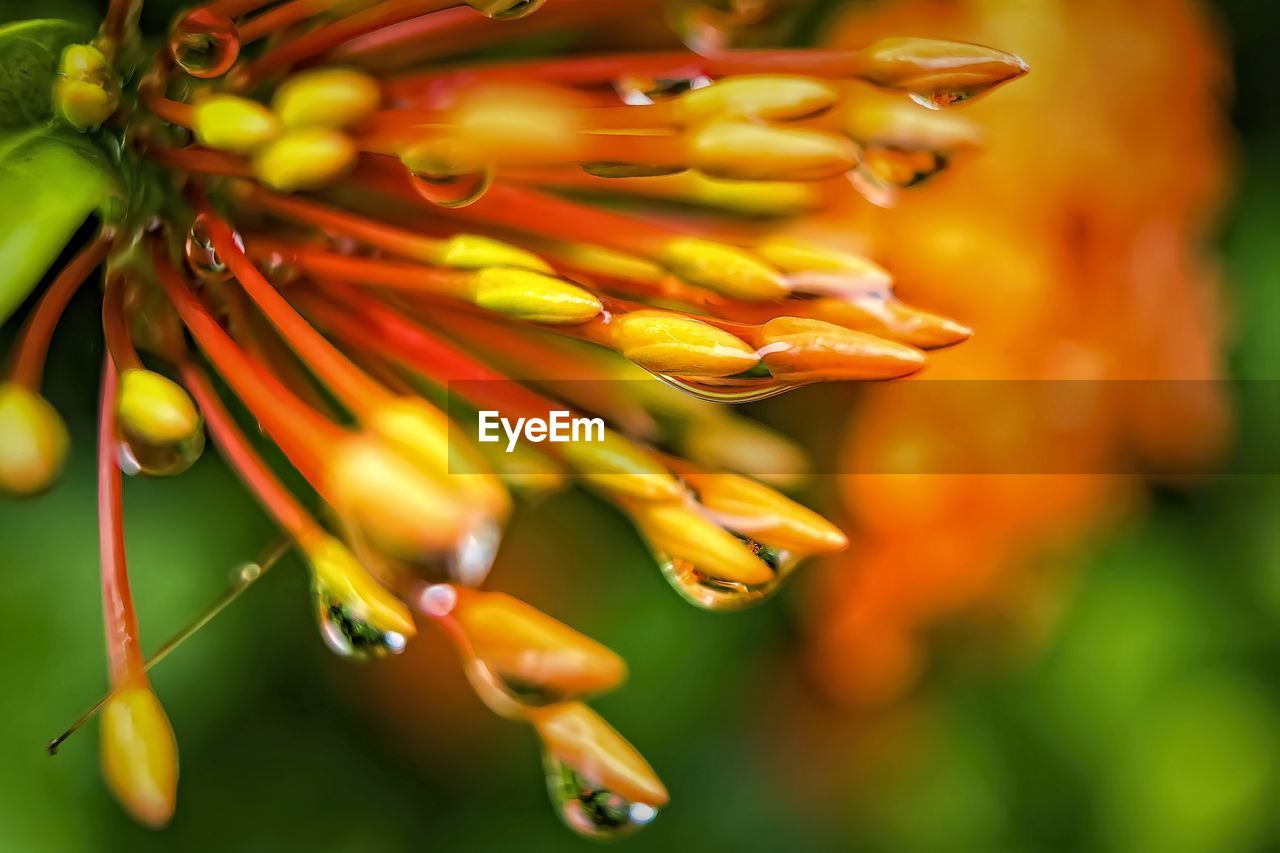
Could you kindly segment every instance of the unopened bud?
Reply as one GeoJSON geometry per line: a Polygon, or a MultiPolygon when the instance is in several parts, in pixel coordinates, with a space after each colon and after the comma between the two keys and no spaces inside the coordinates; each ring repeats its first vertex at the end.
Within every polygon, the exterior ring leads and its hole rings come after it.
{"type": "Polygon", "coordinates": [[[472,279],[474,304],[489,310],[529,322],[561,325],[582,323],[598,315],[602,309],[601,301],[588,291],[567,281],[541,273],[508,267],[494,267],[478,271],[472,279]]]}
{"type": "Polygon", "coordinates": [[[101,712],[101,766],[109,788],[123,807],[137,820],[152,828],[159,828],[168,823],[174,812],[178,774],[177,744],[169,721],[158,699],[144,680],[138,685],[124,686],[111,694],[101,712]]]}
{"type": "Polygon", "coordinates": [[[655,373],[700,377],[727,377],[750,370],[760,362],[754,349],[739,338],[710,324],[694,318],[658,311],[641,311],[626,313],[611,321],[613,346],[626,358],[655,373]]]}
{"type": "Polygon", "coordinates": [[[551,273],[552,267],[535,254],[507,243],[483,236],[470,234],[459,234],[450,238],[443,243],[438,253],[431,260],[443,266],[458,269],[480,270],[490,267],[507,267],[551,273]]]}
{"type": "Polygon", "coordinates": [[[199,102],[194,109],[194,133],[201,143],[211,148],[244,154],[253,152],[275,139],[280,134],[280,123],[276,115],[263,105],[248,99],[231,95],[213,95],[199,102]]]}
{"type": "Polygon", "coordinates": [[[815,129],[778,127],[741,122],[722,121],[709,124],[691,133],[688,143],[689,165],[707,175],[726,179],[800,181],[820,180],[843,174],[859,164],[858,146],[846,137],[815,129]]]}
{"type": "Polygon", "coordinates": [[[967,43],[917,38],[891,38],[874,43],[860,52],[859,77],[879,87],[910,93],[926,106],[939,107],[965,101],[1025,74],[1028,70],[1026,63],[1016,56],[994,49],[967,43]]]}
{"type": "Polygon", "coordinates": [[[694,473],[685,478],[697,494],[699,502],[737,532],[774,547],[785,549],[799,555],[839,551],[847,545],[847,536],[823,517],[763,484],[735,474],[716,473],[712,474],[694,473]]]}
{"type": "Polygon", "coordinates": [[[652,769],[635,748],[586,705],[570,702],[530,711],[529,716],[549,754],[589,782],[632,803],[642,803],[657,807],[667,803],[670,796],[652,769]]]}
{"type": "Polygon", "coordinates": [[[776,378],[793,383],[821,381],[890,379],[908,375],[921,369],[925,363],[925,355],[915,348],[820,321],[793,317],[772,319],[763,326],[761,353],[765,364],[776,378]]]}
{"type": "Polygon", "coordinates": [[[709,86],[691,90],[678,98],[671,106],[682,124],[693,125],[713,119],[738,118],[771,121],[788,121],[819,115],[840,101],[840,90],[830,82],[796,75],[745,75],[723,79],[709,86]]]}
{"type": "Polygon", "coordinates": [[[286,128],[316,127],[341,128],[355,124],[367,117],[377,109],[381,101],[381,87],[376,79],[360,71],[342,68],[321,68],[302,72],[289,78],[276,91],[272,101],[273,108],[286,128]]]}
{"type": "Polygon", "coordinates": [[[61,473],[69,444],[68,434],[62,419],[46,400],[24,386],[14,383],[0,384],[0,491],[19,496],[29,496],[47,489],[61,473]]]}
{"type": "Polygon", "coordinates": [[[264,183],[281,192],[317,189],[332,183],[347,173],[354,164],[358,153],[354,142],[341,131],[317,127],[291,131],[261,148],[254,158],[254,172],[264,183]]]}
{"type": "Polygon", "coordinates": [[[775,268],[753,256],[750,252],[730,245],[692,237],[680,237],[667,242],[660,250],[657,260],[679,278],[692,285],[703,287],[733,298],[756,301],[767,301],[781,299],[789,293],[783,276],[775,268]]]}
{"type": "Polygon", "coordinates": [[[627,506],[637,525],[656,551],[670,558],[691,564],[702,574],[748,586],[765,584],[775,579],[775,572],[745,544],[721,526],[684,503],[646,502],[627,506]]]}

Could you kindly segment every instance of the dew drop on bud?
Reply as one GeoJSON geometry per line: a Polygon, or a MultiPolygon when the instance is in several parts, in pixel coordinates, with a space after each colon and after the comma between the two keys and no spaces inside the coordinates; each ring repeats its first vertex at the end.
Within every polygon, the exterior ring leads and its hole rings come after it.
{"type": "Polygon", "coordinates": [[[654,78],[635,75],[625,75],[614,82],[614,88],[623,102],[629,105],[648,105],[673,98],[692,90],[704,88],[712,84],[713,80],[700,71],[691,70],[687,73],[671,77],[654,78]]]}
{"type": "Polygon", "coordinates": [[[965,102],[978,94],[979,90],[943,90],[939,89],[926,92],[912,92],[907,95],[915,103],[928,109],[937,110],[965,102]]]}
{"type": "Polygon", "coordinates": [[[493,518],[484,517],[471,526],[460,538],[456,545],[448,565],[449,578],[466,587],[478,587],[486,580],[501,544],[502,536],[502,525],[493,518]]]}
{"type": "Polygon", "coordinates": [[[793,390],[797,386],[777,379],[765,370],[762,376],[751,374],[712,380],[658,374],[654,374],[661,380],[675,388],[700,400],[717,403],[738,404],[762,401],[793,390]]]}
{"type": "MultiPolygon", "coordinates": [[[[189,269],[204,283],[216,283],[229,280],[232,276],[230,269],[219,256],[215,250],[209,232],[205,214],[200,214],[195,219],[184,243],[184,257],[189,269]]],[[[244,244],[238,232],[233,232],[236,244],[243,250],[244,244]]]]}
{"type": "Polygon", "coordinates": [[[658,809],[651,805],[629,801],[618,794],[587,779],[566,764],[549,753],[543,753],[548,789],[552,802],[561,818],[570,829],[583,837],[605,840],[621,837],[636,831],[651,823],[658,814],[658,809]]]}
{"type": "Polygon", "coordinates": [[[407,639],[401,634],[393,631],[382,631],[366,620],[360,618],[345,604],[322,589],[316,589],[315,594],[316,614],[321,635],[326,645],[338,656],[352,661],[367,662],[403,652],[407,639]]]}
{"type": "Polygon", "coordinates": [[[493,182],[493,170],[486,169],[480,171],[459,175],[445,175],[422,172],[410,172],[414,188],[421,197],[439,207],[450,209],[465,207],[474,203],[482,197],[493,182]]]}
{"type": "Polygon", "coordinates": [[[123,420],[117,418],[117,431],[120,438],[117,453],[117,460],[122,472],[129,476],[143,476],[156,478],[177,476],[187,471],[202,455],[205,445],[205,434],[203,428],[195,429],[186,439],[173,443],[154,443],[134,433],[123,420]]]}
{"type": "Polygon", "coordinates": [[[926,149],[913,150],[889,146],[869,145],[864,148],[861,169],[880,182],[896,188],[908,188],[924,182],[946,168],[948,161],[944,154],[926,149]]]}
{"type": "Polygon", "coordinates": [[[173,60],[184,71],[191,76],[204,79],[220,77],[229,71],[237,60],[240,50],[240,39],[236,26],[230,17],[206,7],[193,10],[181,18],[174,26],[170,33],[168,47],[173,60]]]}
{"type": "Polygon", "coordinates": [[[422,589],[418,597],[418,607],[426,614],[435,617],[443,617],[452,613],[458,602],[458,594],[456,589],[449,584],[442,583],[440,584],[433,584],[422,589]]]}
{"type": "Polygon", "coordinates": [[[763,544],[739,535],[740,540],[774,572],[773,578],[764,584],[747,584],[718,578],[700,571],[694,564],[659,553],[657,557],[664,577],[682,598],[699,608],[710,611],[733,611],[753,606],[769,598],[776,592],[798,561],[787,552],[763,544]]]}

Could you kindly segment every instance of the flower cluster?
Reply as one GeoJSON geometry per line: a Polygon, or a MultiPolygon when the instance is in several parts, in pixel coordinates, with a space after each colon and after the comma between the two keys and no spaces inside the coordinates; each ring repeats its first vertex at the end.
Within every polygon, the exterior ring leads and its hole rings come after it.
{"type": "MultiPolygon", "coordinates": [[[[621,508],[649,541],[678,593],[704,609],[734,609],[766,598],[805,556],[840,551],[846,539],[836,527],[760,480],[789,485],[804,466],[788,440],[709,403],[762,399],[811,382],[903,378],[925,365],[925,351],[965,340],[968,328],[897,300],[884,270],[863,257],[811,241],[739,229],[729,217],[623,213],[583,197],[662,201],[777,218],[810,209],[851,188],[883,195],[940,169],[952,149],[973,143],[940,113],[921,118],[865,96],[875,90],[936,108],[969,99],[1025,73],[1021,59],[992,49],[952,42],[892,38],[857,50],[723,50],[707,39],[763,3],[680,4],[701,53],[682,49],[441,67],[430,62],[444,45],[479,46],[519,37],[538,0],[381,0],[377,2],[218,0],[179,16],[162,52],[147,58],[138,46],[136,3],[115,0],[96,40],[64,50],[54,106],[73,127],[116,140],[135,192],[51,283],[28,318],[0,398],[0,487],[29,495],[51,486],[66,454],[66,429],[39,393],[44,355],[58,318],[78,284],[104,264],[103,326],[109,355],[103,372],[99,441],[102,582],[112,689],[102,709],[103,773],[120,802],[143,823],[162,826],[172,814],[178,771],[173,733],[146,676],[126,570],[121,501],[122,475],[179,475],[202,453],[206,434],[310,566],[322,637],[343,656],[369,660],[402,650],[421,616],[454,639],[477,693],[496,713],[531,724],[544,743],[551,796],[570,827],[588,836],[613,836],[649,822],[668,794],[641,756],[581,700],[619,685],[626,667],[611,651],[509,596],[480,590],[514,500],[578,481],[621,508]],[[445,388],[473,407],[536,415],[551,406],[546,388],[503,381],[503,367],[536,365],[554,379],[629,379],[638,392],[612,395],[591,384],[558,389],[576,410],[606,418],[605,439],[485,455],[437,405],[445,388]],[[287,488],[235,422],[210,367],[323,502],[324,524],[287,488]]],[[[540,15],[553,28],[653,12],[651,5],[549,0],[540,15]]]]}

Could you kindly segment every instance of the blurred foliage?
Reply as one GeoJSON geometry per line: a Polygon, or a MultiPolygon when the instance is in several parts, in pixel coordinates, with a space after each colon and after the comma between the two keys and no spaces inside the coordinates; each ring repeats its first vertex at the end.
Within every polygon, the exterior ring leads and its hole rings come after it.
{"type": "MultiPolygon", "coordinates": [[[[664,775],[674,804],[624,849],[948,851],[982,853],[1053,851],[1216,853],[1280,850],[1280,631],[1280,480],[1262,476],[1232,478],[1159,495],[1148,517],[1107,542],[1081,546],[1089,567],[1069,595],[1061,631],[1024,667],[979,666],[960,649],[940,662],[924,695],[903,713],[916,736],[905,757],[868,780],[829,767],[846,756],[836,745],[814,758],[789,748],[789,728],[805,726],[807,694],[784,659],[792,634],[787,602],[730,618],[701,614],[675,600],[623,520],[584,495],[564,495],[519,517],[492,581],[616,648],[632,665],[630,683],[598,705],[664,775]]],[[[0,713],[0,850],[567,850],[584,846],[557,823],[545,799],[533,737],[490,717],[469,694],[443,643],[428,632],[407,657],[366,672],[327,656],[313,630],[301,567],[289,559],[153,675],[181,741],[184,770],[177,819],[162,835],[137,828],[119,812],[100,783],[92,725],[48,759],[42,746],[105,688],[94,516],[91,407],[102,351],[91,292],[78,296],[50,355],[49,394],[71,425],[75,450],[65,483],[37,503],[0,502],[0,638],[9,693],[0,713]]],[[[126,490],[130,560],[146,645],[153,647],[217,594],[231,569],[269,541],[270,527],[212,453],[179,482],[131,482],[126,490]]],[[[1237,316],[1236,375],[1252,380],[1274,379],[1280,360],[1280,159],[1280,128],[1266,104],[1275,35],[1273,3],[1223,2],[1236,34],[1244,140],[1241,194],[1223,243],[1237,316]]],[[[1272,382],[1241,382],[1242,448],[1273,448],[1280,423],[1272,382]]],[[[73,0],[46,0],[41,14],[73,16],[73,0]]]]}

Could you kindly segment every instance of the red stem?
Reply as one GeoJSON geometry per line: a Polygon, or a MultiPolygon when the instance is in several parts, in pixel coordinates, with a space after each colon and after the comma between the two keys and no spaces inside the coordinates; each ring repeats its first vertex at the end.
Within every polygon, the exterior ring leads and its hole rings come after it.
{"type": "Polygon", "coordinates": [[[214,248],[244,289],[300,357],[352,413],[363,413],[384,404],[390,397],[387,391],[365,374],[304,320],[256,267],[239,246],[228,223],[217,214],[203,197],[196,196],[195,205],[204,218],[214,248]]]}
{"type": "Polygon", "coordinates": [[[323,535],[323,531],[301,504],[276,476],[254,448],[221,401],[204,371],[188,359],[178,365],[183,382],[196,401],[203,415],[210,434],[226,460],[277,524],[303,548],[323,535]]]}
{"type": "Polygon", "coordinates": [[[122,476],[117,460],[118,448],[115,415],[118,380],[115,365],[109,357],[104,362],[99,414],[98,447],[98,507],[102,593],[110,682],[114,691],[143,676],[145,669],[138,638],[138,626],[127,573],[122,512],[122,476]]]}
{"type": "Polygon", "coordinates": [[[15,347],[15,355],[10,374],[11,380],[33,391],[38,391],[41,385],[47,352],[55,329],[71,298],[96,267],[105,259],[111,241],[106,236],[99,234],[67,263],[44,293],[27,322],[15,347]]]}
{"type": "Polygon", "coordinates": [[[298,470],[316,487],[321,483],[321,470],[334,445],[345,437],[345,432],[298,398],[263,367],[251,359],[240,349],[208,310],[193,294],[169,259],[164,245],[156,241],[152,247],[152,259],[159,281],[190,332],[211,362],[298,470]]]}

